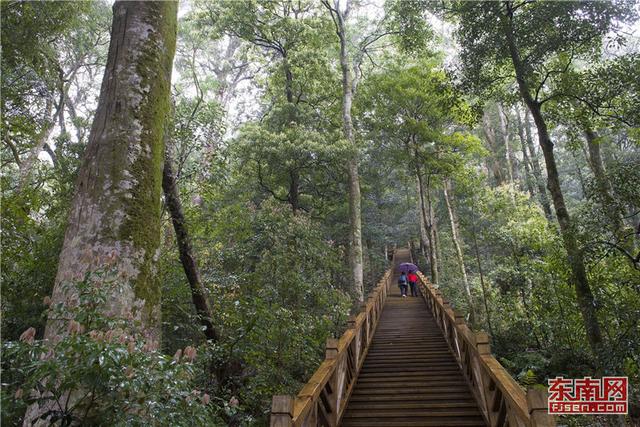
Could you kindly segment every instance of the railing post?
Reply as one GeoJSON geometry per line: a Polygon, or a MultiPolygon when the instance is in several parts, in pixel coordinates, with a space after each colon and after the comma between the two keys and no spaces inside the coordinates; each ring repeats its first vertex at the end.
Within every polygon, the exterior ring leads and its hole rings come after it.
{"type": "Polygon", "coordinates": [[[337,357],[338,353],[338,340],[334,338],[327,338],[326,343],[325,359],[330,360],[334,359],[337,357]]]}
{"type": "Polygon", "coordinates": [[[354,329],[355,327],[356,320],[356,316],[354,315],[350,315],[347,322],[347,328],[350,329],[354,329]]]}
{"type": "Polygon", "coordinates": [[[294,401],[295,397],[288,395],[273,395],[270,423],[270,427],[289,427],[293,425],[292,421],[293,419],[294,401]]]}
{"type": "Polygon", "coordinates": [[[475,332],[476,347],[480,355],[491,355],[491,348],[489,338],[489,336],[485,331],[475,332]]]}
{"type": "Polygon", "coordinates": [[[456,325],[460,325],[465,324],[464,316],[463,313],[457,310],[454,310],[454,314],[455,322],[456,325]]]}
{"type": "Polygon", "coordinates": [[[530,423],[531,427],[552,427],[556,425],[555,419],[552,415],[548,414],[548,395],[544,390],[530,388],[527,391],[526,397],[528,409],[530,417],[530,423]]]}

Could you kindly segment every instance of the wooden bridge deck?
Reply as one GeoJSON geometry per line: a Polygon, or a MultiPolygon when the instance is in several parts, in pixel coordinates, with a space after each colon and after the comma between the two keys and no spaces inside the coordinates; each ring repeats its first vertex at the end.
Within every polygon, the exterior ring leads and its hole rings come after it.
{"type": "MultiPolygon", "coordinates": [[[[485,426],[485,421],[466,381],[443,335],[421,297],[401,297],[396,286],[391,291],[384,306],[379,323],[341,423],[345,426],[485,426]]],[[[408,251],[398,251],[395,260],[399,263],[408,261],[408,251]]]]}

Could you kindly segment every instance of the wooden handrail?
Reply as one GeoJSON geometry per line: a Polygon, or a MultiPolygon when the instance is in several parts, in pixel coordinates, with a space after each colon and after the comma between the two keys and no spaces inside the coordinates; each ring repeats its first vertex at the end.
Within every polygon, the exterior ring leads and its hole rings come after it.
{"type": "Polygon", "coordinates": [[[547,413],[547,396],[545,391],[531,388],[526,392],[500,364],[491,353],[488,335],[484,332],[474,332],[467,326],[462,314],[452,309],[440,290],[436,289],[422,273],[418,272],[419,285],[428,308],[434,317],[458,363],[489,426],[547,427],[556,425],[555,418],[547,413]]]}
{"type": "Polygon", "coordinates": [[[337,426],[342,418],[375,331],[387,297],[393,276],[394,263],[391,268],[387,271],[361,307],[361,311],[356,315],[350,317],[347,329],[339,339],[327,339],[325,359],[297,396],[279,395],[273,397],[270,423],[271,427],[308,426],[337,426]]]}

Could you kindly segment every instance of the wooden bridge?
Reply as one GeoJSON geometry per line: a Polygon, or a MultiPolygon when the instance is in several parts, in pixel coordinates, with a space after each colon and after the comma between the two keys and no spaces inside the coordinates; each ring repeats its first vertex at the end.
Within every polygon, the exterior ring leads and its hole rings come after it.
{"type": "Polygon", "coordinates": [[[439,290],[435,289],[422,274],[418,273],[421,298],[401,298],[396,284],[398,263],[410,262],[410,252],[405,249],[396,251],[393,266],[385,275],[362,306],[359,314],[350,318],[348,329],[340,339],[327,339],[325,359],[309,381],[296,396],[273,396],[271,426],[460,426],[555,426],[555,420],[547,414],[546,391],[531,389],[525,392],[491,354],[488,335],[483,332],[474,332],[469,329],[460,313],[453,311],[439,290]]]}

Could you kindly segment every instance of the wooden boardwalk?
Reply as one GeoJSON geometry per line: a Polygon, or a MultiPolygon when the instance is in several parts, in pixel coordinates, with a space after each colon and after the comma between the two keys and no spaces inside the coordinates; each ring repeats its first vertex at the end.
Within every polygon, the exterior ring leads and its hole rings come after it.
{"type": "MultiPolygon", "coordinates": [[[[345,426],[485,426],[485,422],[476,402],[443,335],[421,297],[401,297],[396,286],[391,290],[386,302],[376,331],[341,423],[345,426]]],[[[408,251],[399,251],[395,258],[398,263],[408,261],[408,251]]]]}
{"type": "Polygon", "coordinates": [[[410,260],[409,250],[397,249],[394,256],[395,264],[385,273],[357,314],[351,316],[347,328],[340,338],[327,338],[325,359],[297,395],[273,395],[270,422],[270,427],[405,426],[483,426],[488,424],[495,427],[555,427],[556,419],[548,413],[547,392],[533,388],[525,391],[500,364],[491,353],[489,336],[484,331],[473,331],[466,324],[462,313],[453,310],[438,288],[433,286],[424,275],[418,273],[421,297],[400,297],[397,285],[397,265],[410,260]]]}

